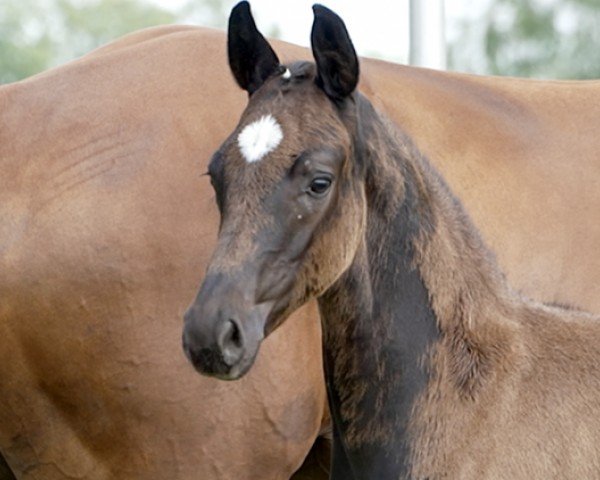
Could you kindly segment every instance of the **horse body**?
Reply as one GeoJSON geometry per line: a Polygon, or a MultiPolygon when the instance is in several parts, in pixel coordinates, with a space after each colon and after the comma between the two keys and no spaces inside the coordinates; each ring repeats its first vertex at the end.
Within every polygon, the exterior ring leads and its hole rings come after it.
{"type": "Polygon", "coordinates": [[[317,4],[311,39],[315,64],[304,62],[281,65],[274,51],[258,31],[245,1],[231,11],[228,46],[230,67],[239,85],[251,95],[237,127],[215,153],[208,167],[221,215],[219,240],[196,299],[185,315],[183,350],[200,373],[230,380],[240,378],[251,368],[263,338],[285,322],[288,314],[317,297],[323,326],[324,367],[333,426],[332,479],[532,478],[596,478],[600,473],[600,427],[600,374],[597,370],[600,323],[593,315],[532,302],[511,289],[457,197],[408,137],[396,132],[357,90],[358,59],[341,18],[317,4]]]}
{"type": "Polygon", "coordinates": [[[204,31],[190,36],[186,28],[172,33],[108,50],[2,90],[1,130],[2,185],[0,195],[2,277],[0,282],[2,347],[0,351],[0,449],[19,478],[151,478],[287,479],[299,467],[320,429],[326,403],[321,370],[319,328],[315,306],[308,307],[265,353],[287,361],[274,369],[267,363],[244,383],[227,385],[196,376],[180,352],[180,317],[208,258],[219,223],[207,181],[200,176],[219,131],[232,123],[229,113],[241,100],[224,81],[226,71],[207,77],[201,62],[220,56],[221,34],[204,31]],[[293,365],[300,362],[305,366],[301,379],[293,374],[293,365]],[[220,98],[220,104],[207,108],[207,98],[220,98]],[[198,66],[188,70],[189,59],[197,57],[198,66]]]}
{"type": "MultiPolygon", "coordinates": [[[[322,377],[320,335],[314,303],[288,321],[265,342],[252,372],[242,382],[225,384],[195,376],[179,352],[180,316],[207,264],[218,227],[218,213],[207,181],[201,177],[213,149],[234,125],[246,99],[234,86],[222,60],[225,44],[222,33],[192,27],[161,27],[135,33],[65,66],[0,89],[0,163],[3,175],[0,190],[0,333],[0,449],[19,478],[249,478],[287,478],[302,461],[327,416],[324,410],[325,389],[322,377]]],[[[536,298],[568,302],[599,311],[600,267],[594,254],[600,233],[595,222],[600,189],[593,188],[598,169],[598,139],[592,127],[598,115],[598,83],[569,84],[481,78],[393,66],[384,62],[364,60],[362,87],[375,104],[419,141],[419,147],[436,162],[494,248],[512,283],[536,298]],[[515,124],[515,103],[527,113],[515,124]]],[[[277,42],[285,58],[307,58],[307,50],[277,42]]]]}

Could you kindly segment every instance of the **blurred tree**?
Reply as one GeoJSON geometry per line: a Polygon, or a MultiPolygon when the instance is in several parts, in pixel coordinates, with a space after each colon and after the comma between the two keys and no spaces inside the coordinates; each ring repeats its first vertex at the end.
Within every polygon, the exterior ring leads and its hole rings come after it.
{"type": "Polygon", "coordinates": [[[223,25],[226,17],[221,0],[189,0],[176,10],[167,9],[143,0],[2,0],[0,4],[0,83],[16,81],[82,55],[96,47],[132,31],[151,26],[181,22],[195,17],[205,25],[223,25]]]}
{"type": "Polygon", "coordinates": [[[600,78],[600,2],[596,0],[496,0],[490,3],[481,21],[462,25],[460,37],[449,46],[449,64],[451,69],[483,73],[543,78],[600,78]]]}
{"type": "Polygon", "coordinates": [[[29,13],[33,6],[31,1],[23,0],[19,2],[4,2],[0,4],[0,83],[12,81],[31,75],[48,66],[48,59],[52,54],[54,43],[46,28],[39,28],[40,21],[44,16],[37,18],[29,13]]]}
{"type": "Polygon", "coordinates": [[[65,58],[58,61],[80,56],[98,46],[106,43],[127,33],[150,26],[176,22],[176,15],[153,5],[135,0],[102,0],[83,3],[70,0],[55,0],[57,12],[61,17],[61,21],[69,48],[64,54],[65,58]]]}

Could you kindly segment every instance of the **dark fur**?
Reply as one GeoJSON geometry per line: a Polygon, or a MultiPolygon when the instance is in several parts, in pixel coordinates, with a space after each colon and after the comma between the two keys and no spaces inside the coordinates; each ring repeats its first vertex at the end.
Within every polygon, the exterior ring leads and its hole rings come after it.
{"type": "Polygon", "coordinates": [[[16,477],[15,477],[3,456],[0,453],[0,480],[15,480],[16,477]]]}
{"type": "MultiPolygon", "coordinates": [[[[438,174],[408,138],[377,113],[365,98],[356,92],[332,95],[323,79],[340,70],[347,86],[353,63],[345,61],[323,69],[305,64],[291,65],[292,79],[272,77],[255,93],[236,130],[218,153],[228,191],[224,193],[223,229],[207,278],[226,272],[227,284],[218,288],[234,293],[217,298],[198,298],[198,310],[205,316],[188,324],[210,331],[214,324],[201,302],[219,303],[221,312],[234,307],[242,320],[267,300],[275,302],[263,320],[266,335],[284,321],[289,313],[310,298],[318,296],[322,317],[325,371],[334,430],[332,478],[337,479],[498,479],[597,478],[600,474],[600,371],[600,326],[592,315],[534,304],[512,291],[461,205],[438,174]],[[236,134],[247,122],[267,112],[276,116],[286,134],[281,146],[258,165],[249,165],[241,159],[235,143],[236,134]],[[327,197],[317,201],[305,195],[305,179],[320,175],[313,164],[334,171],[335,181],[327,197]],[[254,295],[255,303],[237,301],[254,295]]],[[[317,16],[314,22],[326,22],[312,32],[345,31],[333,12],[317,16]]],[[[345,35],[336,35],[343,57],[354,51],[345,35]]],[[[313,40],[315,50],[323,43],[313,40]]]]}
{"type": "Polygon", "coordinates": [[[264,82],[267,78],[276,72],[279,66],[279,59],[269,44],[257,29],[251,14],[248,2],[242,1],[233,9],[229,19],[228,52],[232,72],[238,84],[242,89],[247,90],[250,95],[256,91],[264,82]]]}

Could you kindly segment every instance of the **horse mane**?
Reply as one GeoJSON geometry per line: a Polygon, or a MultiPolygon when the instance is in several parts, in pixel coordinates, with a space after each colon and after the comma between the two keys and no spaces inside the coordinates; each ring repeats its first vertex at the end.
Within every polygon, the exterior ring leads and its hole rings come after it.
{"type": "MultiPolygon", "coordinates": [[[[418,271],[427,289],[438,327],[450,353],[447,373],[462,396],[473,398],[491,370],[491,362],[498,361],[515,347],[517,325],[514,320],[514,310],[524,299],[509,288],[492,251],[487,247],[459,199],[453,194],[445,181],[421,152],[410,137],[384,116],[376,111],[365,97],[357,95],[360,121],[364,128],[364,149],[368,158],[366,185],[371,208],[386,220],[377,224],[375,228],[384,230],[391,228],[389,221],[408,201],[411,214],[406,228],[411,230],[408,240],[413,257],[413,265],[418,271]]],[[[377,232],[375,236],[384,236],[385,232],[377,232]]]]}

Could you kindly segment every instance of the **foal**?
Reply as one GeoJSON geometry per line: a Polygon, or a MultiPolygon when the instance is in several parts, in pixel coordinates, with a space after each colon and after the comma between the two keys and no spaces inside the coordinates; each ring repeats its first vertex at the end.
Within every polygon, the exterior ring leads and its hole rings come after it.
{"type": "Polygon", "coordinates": [[[256,28],[247,3],[242,2],[231,13],[228,44],[231,69],[237,81],[251,96],[237,128],[214,156],[209,171],[222,218],[219,241],[198,296],[186,314],[183,342],[186,355],[200,372],[226,379],[237,379],[250,369],[262,340],[308,299],[318,297],[322,317],[325,370],[334,430],[332,479],[499,479],[600,478],[600,326],[592,316],[527,302],[508,288],[494,260],[456,198],[407,137],[395,131],[356,90],[359,74],[358,60],[342,20],[330,10],[316,5],[311,41],[316,62],[281,66],[273,50],[256,28]]]}

